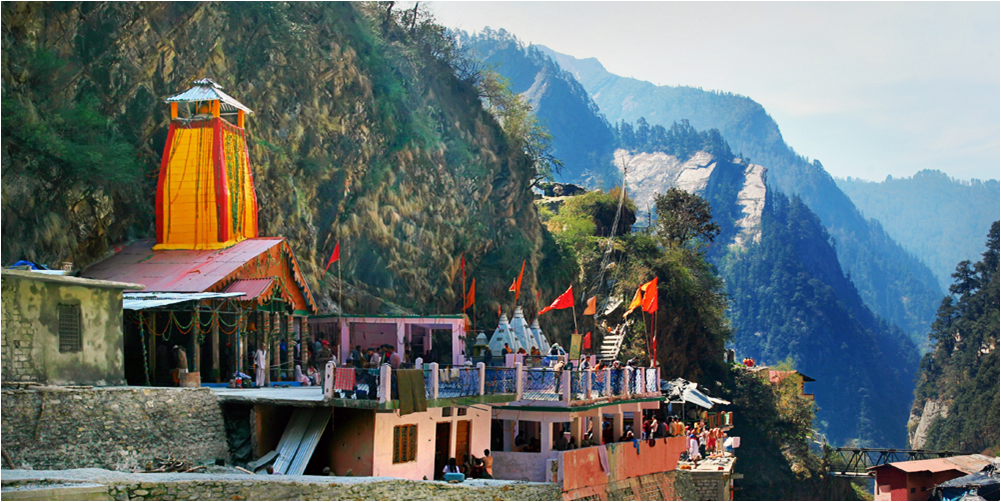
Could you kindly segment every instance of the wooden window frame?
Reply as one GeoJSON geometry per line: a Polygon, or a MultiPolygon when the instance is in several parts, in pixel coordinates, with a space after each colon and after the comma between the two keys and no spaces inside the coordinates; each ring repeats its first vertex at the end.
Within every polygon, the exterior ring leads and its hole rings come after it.
{"type": "Polygon", "coordinates": [[[74,353],[82,351],[82,325],[81,306],[77,303],[57,303],[58,337],[59,353],[74,353]]]}
{"type": "Polygon", "coordinates": [[[403,425],[394,426],[393,433],[393,464],[397,464],[411,462],[415,462],[417,457],[417,424],[405,424],[403,425]]]}

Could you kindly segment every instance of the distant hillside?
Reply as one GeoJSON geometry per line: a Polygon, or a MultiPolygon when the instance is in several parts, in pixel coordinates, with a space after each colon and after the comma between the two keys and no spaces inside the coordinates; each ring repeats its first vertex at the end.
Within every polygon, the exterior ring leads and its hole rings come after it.
{"type": "Polygon", "coordinates": [[[612,164],[613,139],[609,125],[583,87],[569,74],[534,46],[526,46],[504,30],[494,31],[487,28],[483,32],[473,34],[459,33],[458,40],[469,56],[479,59],[509,80],[513,91],[526,97],[538,117],[551,133],[553,152],[564,164],[563,172],[555,177],[557,181],[581,184],[588,186],[610,188],[620,183],[618,171],[612,164]]]}
{"type": "Polygon", "coordinates": [[[656,86],[651,83],[611,74],[595,58],[579,59],[538,46],[542,52],[551,56],[564,69],[573,74],[589,93],[600,109],[614,123],[623,120],[633,124],[643,118],[652,125],[668,126],[686,119],[697,130],[717,129],[729,143],[734,153],[768,169],[770,184],[784,193],[798,196],[816,214],[834,239],[839,259],[844,271],[850,275],[864,301],[879,315],[900,326],[917,342],[921,342],[935,314],[934,309],[942,290],[934,275],[926,266],[890,238],[879,224],[865,219],[818,161],[810,162],[784,143],[778,126],[761,105],[743,96],[688,87],[656,86]]]}
{"type": "Polygon", "coordinates": [[[835,180],[839,188],[849,197],[865,216],[879,221],[891,237],[929,266],[938,279],[943,291],[951,285],[955,264],[965,260],[976,260],[981,253],[983,230],[1001,214],[1001,186],[997,180],[974,180],[967,182],[953,179],[943,172],[932,170],[923,170],[908,178],[887,177],[886,181],[874,182],[853,178],[835,180]]]}

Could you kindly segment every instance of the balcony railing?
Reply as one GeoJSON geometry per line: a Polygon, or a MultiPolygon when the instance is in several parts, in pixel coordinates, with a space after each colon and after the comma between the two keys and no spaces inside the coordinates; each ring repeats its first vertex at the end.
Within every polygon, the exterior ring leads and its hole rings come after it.
{"type": "MultiPolygon", "coordinates": [[[[513,367],[487,367],[481,362],[475,367],[441,368],[434,362],[422,371],[426,398],[430,400],[490,395],[509,395],[512,401],[533,401],[569,404],[578,401],[591,401],[616,397],[654,396],[659,394],[659,368],[632,368],[593,370],[560,370],[525,367],[519,362],[513,367]]],[[[398,372],[411,370],[392,370],[388,364],[378,369],[363,369],[326,367],[328,377],[323,389],[325,397],[349,400],[374,400],[380,403],[399,399],[399,383],[398,372]]]]}

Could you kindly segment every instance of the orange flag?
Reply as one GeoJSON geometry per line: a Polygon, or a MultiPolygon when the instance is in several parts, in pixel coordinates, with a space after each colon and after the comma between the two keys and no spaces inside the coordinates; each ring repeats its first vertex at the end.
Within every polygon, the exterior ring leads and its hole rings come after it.
{"type": "Polygon", "coordinates": [[[624,318],[631,314],[636,308],[642,305],[642,287],[638,288],[636,293],[628,308],[626,313],[624,314],[624,318]]]}
{"type": "Polygon", "coordinates": [[[652,299],[647,295],[643,294],[649,290],[651,285],[653,285],[653,289],[656,290],[657,279],[655,277],[654,279],[640,286],[637,291],[624,316],[625,317],[629,315],[638,307],[643,307],[644,312],[652,312],[656,310],[657,304],[656,293],[653,294],[652,299]],[[647,310],[647,299],[652,303],[652,310],[647,310]]]}
{"type": "Polygon", "coordinates": [[[657,277],[645,285],[645,290],[642,302],[643,311],[649,313],[655,313],[658,309],[658,298],[657,277]]]}
{"type": "Polygon", "coordinates": [[[524,272],[526,260],[524,260],[518,277],[514,281],[508,291],[512,291],[516,293],[516,305],[520,295],[520,290],[524,272]]]}
{"type": "Polygon", "coordinates": [[[550,305],[542,309],[537,315],[541,315],[550,310],[557,309],[563,309],[573,307],[574,303],[573,294],[571,285],[565,293],[561,295],[550,305]]]}
{"type": "Polygon", "coordinates": [[[587,306],[582,315],[596,315],[596,295],[587,300],[587,306]]]}
{"type": "Polygon", "coordinates": [[[329,268],[331,264],[339,260],[339,241],[335,244],[335,248],[326,266],[325,273],[329,268]]]}
{"type": "Polygon", "coordinates": [[[463,310],[469,309],[471,307],[475,304],[475,277],[471,283],[470,288],[467,294],[464,305],[463,310]]]}

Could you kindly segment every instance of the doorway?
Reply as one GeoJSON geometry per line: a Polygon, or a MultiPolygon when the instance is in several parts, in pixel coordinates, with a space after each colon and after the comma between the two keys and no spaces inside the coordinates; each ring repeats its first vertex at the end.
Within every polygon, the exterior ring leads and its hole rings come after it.
{"type": "Polygon", "coordinates": [[[443,470],[450,456],[451,446],[451,422],[439,422],[436,426],[435,453],[434,468],[434,479],[438,480],[443,479],[443,470]]]}
{"type": "MultiPolygon", "coordinates": [[[[464,465],[466,455],[470,453],[470,441],[471,421],[467,420],[464,420],[456,422],[456,438],[455,457],[459,466],[464,465]]],[[[464,473],[469,477],[471,473],[464,473]]]]}

